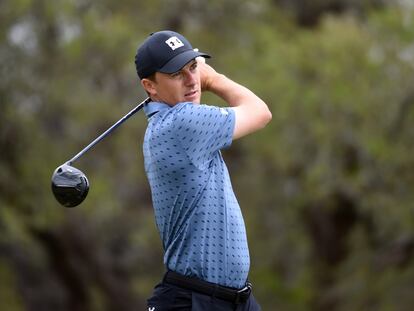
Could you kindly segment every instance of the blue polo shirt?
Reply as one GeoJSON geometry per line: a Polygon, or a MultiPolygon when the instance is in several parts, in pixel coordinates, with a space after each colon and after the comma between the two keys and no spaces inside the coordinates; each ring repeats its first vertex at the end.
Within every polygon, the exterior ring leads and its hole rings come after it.
{"type": "Polygon", "coordinates": [[[231,145],[235,122],[235,114],[233,109],[187,103],[181,103],[171,107],[163,103],[153,102],[145,105],[144,110],[149,118],[143,146],[145,168],[151,190],[156,222],[162,241],[165,253],[164,262],[167,268],[184,275],[194,277],[225,286],[240,288],[244,286],[247,279],[250,262],[244,221],[236,198],[233,191],[228,171],[221,154],[220,150],[231,145]]]}

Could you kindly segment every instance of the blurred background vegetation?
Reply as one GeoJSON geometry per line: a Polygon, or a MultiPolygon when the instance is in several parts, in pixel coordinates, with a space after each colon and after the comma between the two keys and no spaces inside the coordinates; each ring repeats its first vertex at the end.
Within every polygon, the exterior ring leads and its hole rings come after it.
{"type": "MultiPolygon", "coordinates": [[[[10,311],[32,310],[47,311],[144,310],[145,301],[163,273],[161,244],[155,226],[149,190],[144,172],[141,146],[147,120],[140,112],[76,164],[89,178],[92,188],[87,199],[79,208],[65,209],[55,201],[50,190],[50,178],[54,170],[146,97],[139,85],[133,62],[137,45],[151,32],[167,28],[182,32],[195,46],[213,55],[211,66],[256,91],[270,105],[273,115],[272,123],[259,133],[236,142],[224,153],[247,225],[252,261],[250,278],[255,285],[255,294],[265,310],[411,310],[414,303],[414,190],[414,126],[414,1],[360,0],[229,0],[225,1],[175,0],[134,1],[130,0],[1,0],[0,8],[0,309],[10,311]]],[[[206,104],[223,104],[216,98],[207,93],[206,104]]]]}

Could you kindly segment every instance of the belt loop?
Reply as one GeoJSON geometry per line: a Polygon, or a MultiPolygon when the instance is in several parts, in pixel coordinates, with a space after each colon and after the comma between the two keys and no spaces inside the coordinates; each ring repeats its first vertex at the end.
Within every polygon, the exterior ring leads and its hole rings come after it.
{"type": "Polygon", "coordinates": [[[215,284],[214,287],[213,292],[211,296],[214,298],[216,298],[216,293],[219,287],[218,284],[215,284]]]}
{"type": "Polygon", "coordinates": [[[234,304],[239,304],[240,302],[240,296],[241,292],[237,292],[236,294],[236,298],[235,299],[234,304]]]}

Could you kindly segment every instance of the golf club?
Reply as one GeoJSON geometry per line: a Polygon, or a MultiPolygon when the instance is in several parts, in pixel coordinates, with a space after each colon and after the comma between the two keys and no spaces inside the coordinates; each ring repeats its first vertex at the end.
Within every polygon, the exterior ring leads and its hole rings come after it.
{"type": "Polygon", "coordinates": [[[73,163],[104,138],[138,111],[142,109],[146,103],[150,102],[150,98],[147,98],[133,109],[94,140],[82,150],[72,158],[57,168],[52,175],[51,183],[52,191],[57,201],[65,207],[74,207],[80,204],[87,196],[89,189],[89,182],[85,174],[77,168],[73,167],[73,163]]]}

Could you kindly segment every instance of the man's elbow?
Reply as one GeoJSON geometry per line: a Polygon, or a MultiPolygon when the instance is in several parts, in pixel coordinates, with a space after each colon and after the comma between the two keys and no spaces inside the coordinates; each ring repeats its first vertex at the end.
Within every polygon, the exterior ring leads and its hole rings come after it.
{"type": "Polygon", "coordinates": [[[261,114],[261,126],[262,128],[266,126],[271,120],[272,118],[272,114],[267,105],[265,105],[261,114]]]}

